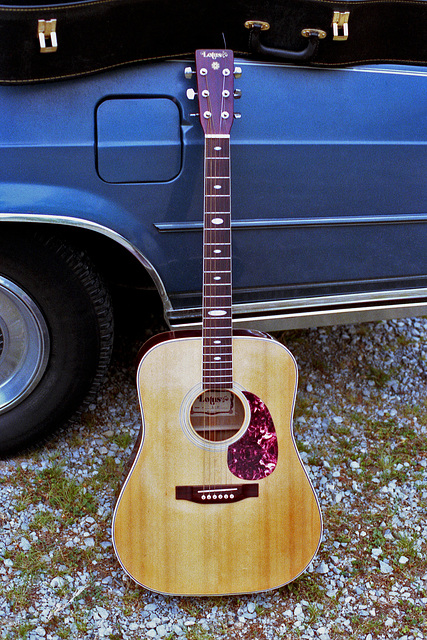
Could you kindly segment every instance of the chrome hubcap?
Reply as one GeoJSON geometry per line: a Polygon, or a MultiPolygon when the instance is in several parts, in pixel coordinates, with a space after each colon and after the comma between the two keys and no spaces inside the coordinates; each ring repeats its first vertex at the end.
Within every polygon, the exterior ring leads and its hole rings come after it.
{"type": "Polygon", "coordinates": [[[46,368],[49,356],[50,348],[49,334],[46,322],[40,310],[33,300],[18,286],[11,281],[4,277],[0,276],[0,414],[4,413],[19,404],[36,386],[42,377],[46,368]]]}

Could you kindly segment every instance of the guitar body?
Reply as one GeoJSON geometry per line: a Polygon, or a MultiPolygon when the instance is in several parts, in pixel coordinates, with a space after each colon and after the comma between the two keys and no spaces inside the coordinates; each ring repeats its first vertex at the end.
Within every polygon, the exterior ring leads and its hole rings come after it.
{"type": "MultiPolygon", "coordinates": [[[[177,595],[221,595],[264,591],[286,584],[299,575],[310,563],[320,543],[322,524],[318,503],[295,446],[292,428],[292,419],[297,379],[296,363],[287,349],[267,335],[241,331],[233,336],[233,397],[244,411],[235,434],[215,442],[205,437],[205,432],[196,431],[190,416],[201,392],[202,336],[183,333],[164,333],[150,340],[139,366],[137,380],[142,416],[142,428],[139,448],[119,497],[113,517],[113,543],[121,565],[134,581],[153,591],[177,595]]],[[[218,413],[230,411],[230,404],[218,408],[218,413]]]]}

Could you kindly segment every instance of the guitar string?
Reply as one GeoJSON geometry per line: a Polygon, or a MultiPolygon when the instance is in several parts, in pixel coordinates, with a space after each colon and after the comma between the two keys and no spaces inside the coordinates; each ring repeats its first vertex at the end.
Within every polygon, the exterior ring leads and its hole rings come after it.
{"type": "MultiPolygon", "coordinates": [[[[214,363],[213,337],[218,337],[221,329],[221,339],[225,332],[220,319],[216,320],[216,316],[211,316],[208,323],[207,311],[211,304],[213,293],[216,301],[218,301],[218,283],[213,283],[213,274],[217,274],[219,266],[224,262],[217,259],[217,254],[212,255],[213,247],[217,247],[219,240],[228,243],[226,255],[221,258],[228,257],[228,274],[231,279],[230,267],[231,259],[231,220],[230,213],[222,212],[223,206],[219,207],[220,200],[214,192],[214,185],[220,182],[214,178],[221,178],[221,183],[225,178],[225,183],[228,188],[227,198],[226,202],[231,202],[229,142],[225,145],[225,140],[221,138],[221,145],[213,138],[208,138],[205,135],[205,242],[208,235],[210,243],[205,245],[204,266],[209,273],[204,273],[204,289],[205,293],[204,308],[205,325],[204,354],[205,372],[216,391],[225,389],[229,355],[229,346],[225,350],[223,340],[219,350],[223,359],[214,363]],[[230,220],[226,228],[212,227],[212,220],[215,216],[230,220]],[[226,176],[223,168],[224,160],[228,160],[228,171],[226,176]],[[214,153],[216,145],[221,147],[219,154],[214,153]],[[209,227],[209,235],[206,231],[209,227]],[[208,361],[209,367],[205,366],[208,361]]],[[[209,442],[216,442],[215,423],[220,418],[209,412],[203,412],[203,431],[209,442]]],[[[226,471],[225,466],[220,478],[216,477],[217,473],[215,459],[208,446],[209,489],[221,480],[221,484],[225,484],[226,471]]],[[[222,73],[221,106],[219,114],[219,134],[223,133],[227,127],[221,114],[225,111],[225,92],[226,76],[222,73]]],[[[209,79],[207,74],[206,79],[206,87],[208,94],[207,104],[212,116],[207,123],[207,132],[214,135],[212,102],[209,85],[209,79]]],[[[228,289],[223,281],[220,286],[222,308],[227,304],[223,293],[228,289]]],[[[228,330],[229,318],[227,310],[226,323],[228,330]]],[[[204,473],[206,478],[206,463],[204,473]]],[[[219,433],[219,438],[224,434],[219,433]]]]}
{"type": "MultiPolygon", "coordinates": [[[[212,170],[212,160],[209,159],[211,155],[210,149],[211,143],[211,138],[205,137],[205,199],[204,203],[205,207],[205,245],[204,249],[205,257],[204,261],[206,273],[204,277],[205,295],[204,305],[205,327],[204,362],[206,379],[204,386],[209,394],[208,374],[210,373],[211,361],[211,322],[208,318],[209,307],[208,303],[211,292],[210,283],[210,256],[208,260],[208,247],[207,240],[212,238],[212,233],[210,221],[211,216],[208,212],[212,209],[212,199],[210,191],[210,182],[209,177],[212,170]]],[[[209,406],[207,406],[208,413],[203,412],[204,430],[204,436],[208,441],[208,468],[209,472],[208,479],[208,488],[212,489],[212,469],[213,457],[210,450],[211,434],[211,417],[209,411],[209,406]]],[[[207,73],[206,78],[206,87],[208,94],[207,103],[208,109],[213,116],[211,95],[209,81],[209,76],[207,73]]],[[[207,131],[212,134],[212,119],[209,119],[207,125],[207,131]]]]}
{"type": "MultiPolygon", "coordinates": [[[[221,137],[221,143],[217,145],[221,147],[218,156],[222,159],[216,163],[216,172],[220,178],[219,183],[226,185],[226,193],[224,198],[216,198],[217,205],[222,204],[215,209],[220,209],[222,218],[228,221],[228,224],[223,224],[225,228],[219,231],[217,235],[222,243],[229,242],[231,220],[230,213],[223,213],[223,211],[231,210],[231,206],[222,206],[223,202],[230,204],[231,200],[230,195],[230,174],[229,141],[221,137]],[[224,171],[224,166],[228,167],[228,171],[224,171]]],[[[218,368],[219,372],[220,387],[225,393],[229,354],[228,341],[230,336],[223,337],[224,332],[222,329],[221,334],[222,341],[220,346],[221,360],[218,368]]],[[[219,286],[221,293],[221,300],[224,308],[227,304],[227,299],[223,296],[228,294],[228,288],[226,284],[231,274],[227,273],[219,286]]],[[[221,102],[220,115],[226,111],[226,100],[225,95],[226,77],[224,74],[222,78],[221,102]]],[[[222,256],[222,260],[215,260],[215,272],[226,270],[222,267],[227,256],[222,256]]],[[[225,484],[226,476],[226,463],[220,466],[220,484],[225,484]]],[[[220,122],[220,131],[221,133],[228,128],[226,120],[221,117],[220,122]]],[[[226,320],[227,330],[228,335],[230,320],[229,319],[229,311],[227,310],[226,320]]],[[[227,272],[230,268],[229,260],[227,260],[227,272]]],[[[227,434],[221,432],[221,438],[227,434]]],[[[228,255],[228,249],[225,254],[228,255]]],[[[223,426],[227,427],[227,423],[223,426]]]]}
{"type": "MultiPolygon", "coordinates": [[[[221,150],[220,154],[222,158],[226,157],[229,159],[225,162],[223,161],[219,163],[222,167],[225,163],[228,167],[227,176],[229,177],[224,181],[228,188],[227,189],[228,197],[224,198],[225,202],[229,203],[230,206],[226,207],[221,207],[221,210],[225,208],[231,210],[231,199],[230,170],[230,161],[229,140],[226,144],[224,138],[221,146],[221,150]]],[[[224,371],[227,367],[229,358],[228,348],[224,350],[224,345],[221,343],[221,354],[224,359],[221,363],[220,367],[221,373],[221,385],[225,390],[224,378],[225,374],[224,371]]],[[[222,241],[229,241],[229,227],[231,233],[231,213],[224,215],[224,219],[228,220],[227,228],[221,235],[222,241]]],[[[225,103],[225,94],[226,76],[223,75],[223,84],[221,94],[222,98],[221,103],[221,113],[226,112],[225,103]]],[[[221,484],[225,484],[226,476],[226,463],[219,468],[222,470],[221,484]]],[[[222,284],[221,290],[224,295],[224,289],[227,293],[229,289],[222,284]]],[[[226,129],[226,122],[221,119],[221,124],[226,129]]],[[[219,171],[220,175],[225,175],[225,171],[219,171]]],[[[227,268],[231,267],[227,260],[227,268]]],[[[223,298],[223,305],[227,300],[223,298]]],[[[223,264],[223,260],[218,263],[223,264]]],[[[222,198],[217,200],[221,202],[222,198]]],[[[230,324],[228,320],[227,325],[230,324]]]]}
{"type": "MultiPolygon", "coordinates": [[[[217,362],[217,367],[215,371],[219,391],[224,392],[227,361],[226,351],[224,343],[224,322],[218,320],[216,335],[221,334],[221,343],[218,350],[222,359],[217,362]]],[[[228,185],[228,180],[224,179],[226,175],[224,168],[227,164],[227,145],[224,138],[220,138],[216,145],[220,148],[217,153],[212,154],[215,158],[215,175],[218,180],[214,180],[215,184],[228,185]]],[[[223,73],[222,78],[220,117],[220,122],[219,133],[222,134],[226,128],[226,123],[222,116],[225,111],[225,98],[224,93],[226,81],[226,77],[223,73]]],[[[215,203],[215,213],[225,221],[229,219],[228,214],[224,212],[229,208],[222,206],[224,201],[218,194],[214,197],[215,203]]],[[[223,229],[218,226],[218,230],[215,233],[215,247],[219,246],[219,241],[226,242],[228,234],[227,232],[228,226],[224,221],[223,229]]],[[[220,280],[221,284],[214,286],[215,294],[218,293],[216,297],[224,308],[226,301],[224,297],[224,292],[226,289],[224,280],[220,280]]],[[[219,271],[224,271],[223,265],[225,260],[218,260],[218,254],[215,254],[214,261],[214,271],[217,276],[219,271]]],[[[220,477],[215,479],[220,484],[225,484],[225,465],[220,464],[220,477]]],[[[219,430],[218,436],[221,440],[225,434],[219,430]]],[[[221,423],[217,426],[223,426],[220,418],[221,414],[219,412],[217,420],[221,423]]],[[[225,324],[228,324],[228,316],[224,316],[226,319],[225,324]]],[[[228,202],[228,198],[225,198],[225,202],[228,202]]],[[[220,404],[218,411],[222,408],[220,404]]]]}

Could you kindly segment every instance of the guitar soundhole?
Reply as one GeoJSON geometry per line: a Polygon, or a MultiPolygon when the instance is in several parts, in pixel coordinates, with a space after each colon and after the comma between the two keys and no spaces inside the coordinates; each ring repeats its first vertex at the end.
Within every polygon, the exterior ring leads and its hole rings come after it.
{"type": "Polygon", "coordinates": [[[198,436],[208,441],[219,442],[225,441],[233,437],[241,428],[243,424],[245,413],[243,404],[239,397],[229,390],[218,390],[212,391],[206,390],[197,396],[192,405],[190,411],[190,422],[192,427],[198,436]]]}

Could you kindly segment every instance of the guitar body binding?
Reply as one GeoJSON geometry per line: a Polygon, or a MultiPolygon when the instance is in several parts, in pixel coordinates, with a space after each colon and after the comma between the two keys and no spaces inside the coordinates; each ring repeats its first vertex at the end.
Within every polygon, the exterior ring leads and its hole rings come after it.
{"type": "Polygon", "coordinates": [[[157,336],[148,343],[138,369],[137,383],[142,416],[140,445],[115,507],[113,519],[113,544],[121,565],[135,582],[153,591],[171,595],[222,595],[259,592],[276,588],[290,582],[306,569],[316,552],[321,539],[322,523],[318,502],[295,445],[292,428],[292,420],[297,378],[296,363],[289,351],[282,345],[264,334],[240,331],[233,338],[233,374],[236,387],[247,398],[244,430],[236,441],[217,448],[198,446],[188,438],[182,423],[182,404],[189,391],[199,384],[202,359],[202,336],[196,332],[171,332],[157,336]],[[272,432],[273,451],[261,447],[257,464],[246,464],[244,440],[255,442],[250,428],[259,436],[272,432]],[[265,450],[274,464],[266,475],[259,471],[265,464],[265,450]],[[158,394],[165,379],[167,392],[158,394]],[[213,497],[202,499],[199,490],[213,497]],[[253,417],[258,411],[262,414],[259,422],[253,417]],[[242,480],[241,475],[254,477],[242,480]],[[275,376],[265,375],[272,370],[275,376]]]}

